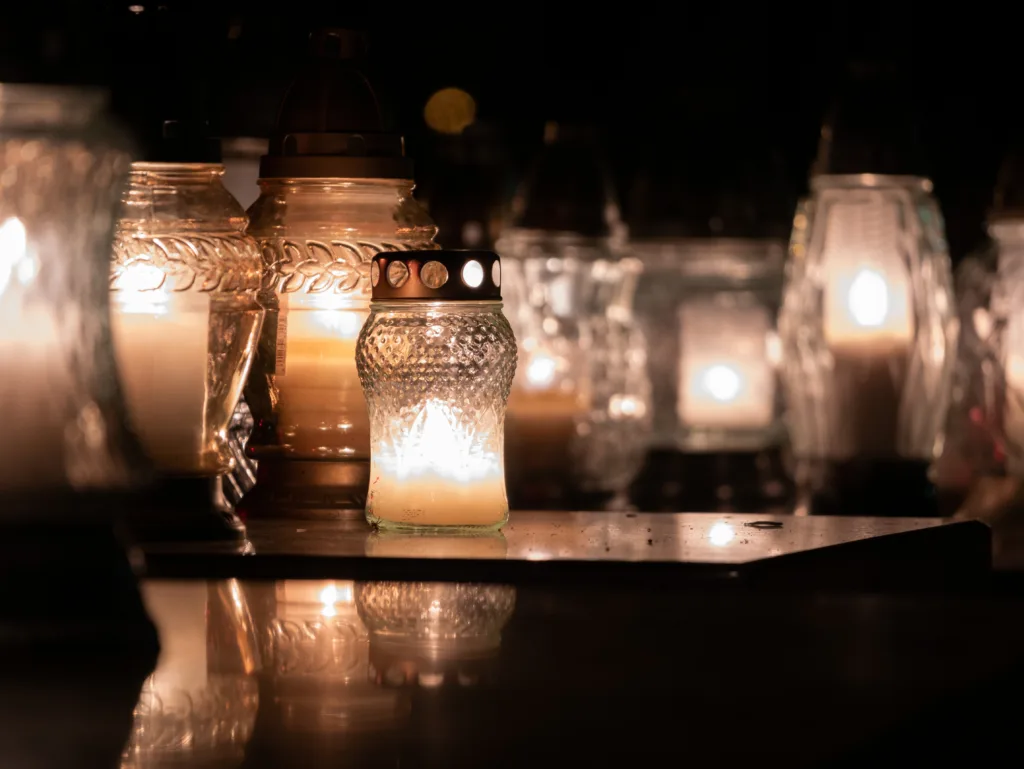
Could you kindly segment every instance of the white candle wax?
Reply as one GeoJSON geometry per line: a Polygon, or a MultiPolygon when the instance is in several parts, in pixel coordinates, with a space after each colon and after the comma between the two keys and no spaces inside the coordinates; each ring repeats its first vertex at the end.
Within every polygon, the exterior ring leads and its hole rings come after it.
{"type": "Polygon", "coordinates": [[[833,203],[828,209],[821,269],[825,270],[824,311],[824,336],[832,351],[882,357],[905,349],[912,341],[914,330],[909,274],[901,254],[901,240],[904,236],[898,222],[899,207],[873,195],[859,202],[833,203]]]}
{"type": "Polygon", "coordinates": [[[206,582],[144,581],[140,588],[147,610],[157,629],[161,648],[156,669],[151,678],[151,690],[166,703],[185,702],[206,686],[208,681],[207,624],[208,586],[206,582]]]}
{"type": "Polygon", "coordinates": [[[355,364],[355,345],[369,310],[292,308],[286,314],[283,308],[278,328],[278,362],[275,381],[279,396],[278,431],[293,454],[313,458],[336,459],[352,458],[365,459],[369,456],[370,433],[367,409],[355,364]]]}
{"type": "Polygon", "coordinates": [[[146,452],[161,471],[185,474],[219,471],[219,459],[215,450],[207,451],[203,443],[206,422],[209,320],[209,298],[192,292],[175,293],[163,287],[164,275],[160,269],[140,262],[124,271],[112,296],[111,324],[116,360],[131,423],[136,431],[146,452]]]}
{"type": "Polygon", "coordinates": [[[757,306],[728,306],[709,300],[697,300],[684,303],[679,310],[680,334],[680,353],[678,379],[677,414],[684,427],[749,430],[763,429],[771,425],[775,416],[775,372],[767,353],[771,322],[767,309],[757,306]]]}
{"type": "Polygon", "coordinates": [[[504,519],[508,508],[500,450],[487,449],[496,426],[492,424],[466,425],[466,418],[446,403],[430,399],[408,429],[394,429],[389,440],[373,448],[368,507],[373,516],[392,522],[428,526],[483,526],[497,523],[504,519]]]}

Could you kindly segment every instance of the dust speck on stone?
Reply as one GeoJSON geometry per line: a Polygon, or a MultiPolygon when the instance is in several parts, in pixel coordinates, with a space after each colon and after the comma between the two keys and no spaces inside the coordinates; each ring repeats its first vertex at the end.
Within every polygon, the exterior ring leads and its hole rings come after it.
{"type": "Polygon", "coordinates": [[[649,546],[653,544],[653,540],[648,538],[647,543],[649,546]]]}
{"type": "Polygon", "coordinates": [[[629,518],[633,518],[637,517],[637,514],[632,512],[628,513],[626,513],[626,517],[629,518]]]}

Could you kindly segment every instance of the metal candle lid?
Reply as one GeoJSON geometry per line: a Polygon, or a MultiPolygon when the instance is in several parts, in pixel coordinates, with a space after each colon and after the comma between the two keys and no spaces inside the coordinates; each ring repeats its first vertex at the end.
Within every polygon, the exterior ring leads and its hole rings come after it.
{"type": "Polygon", "coordinates": [[[375,256],[371,264],[372,300],[377,301],[392,301],[409,300],[464,301],[500,300],[501,268],[499,255],[490,251],[468,250],[434,250],[430,251],[408,251],[382,252],[375,256]]]}

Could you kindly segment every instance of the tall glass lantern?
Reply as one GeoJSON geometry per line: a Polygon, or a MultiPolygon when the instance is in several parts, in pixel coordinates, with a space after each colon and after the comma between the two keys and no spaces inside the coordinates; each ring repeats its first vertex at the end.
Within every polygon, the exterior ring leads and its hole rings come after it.
{"type": "Polygon", "coordinates": [[[91,514],[80,496],[128,488],[143,479],[147,466],[137,442],[127,426],[126,409],[116,374],[106,281],[117,197],[128,173],[130,161],[125,138],[105,118],[106,94],[91,89],[5,83],[0,86],[0,289],[0,358],[3,362],[0,397],[6,411],[3,447],[0,451],[0,516],[13,521],[65,514],[81,522],[91,514]]]}
{"type": "Polygon", "coordinates": [[[262,276],[257,243],[245,233],[246,219],[243,209],[223,186],[218,144],[202,135],[203,127],[164,120],[159,138],[150,149],[152,161],[134,163],[117,224],[111,267],[112,326],[120,378],[125,391],[132,423],[164,481],[147,504],[140,503],[133,521],[136,536],[147,539],[242,536],[244,528],[223,497],[220,478],[234,466],[226,433],[253,358],[263,314],[256,298],[262,276]]]}
{"type": "Polygon", "coordinates": [[[520,362],[509,403],[506,456],[512,506],[523,508],[582,508],[622,502],[626,488],[641,466],[651,423],[645,340],[632,312],[640,263],[626,257],[626,233],[608,175],[600,160],[593,132],[578,127],[549,124],[545,134],[545,147],[513,201],[512,219],[496,245],[504,258],[507,313],[518,340],[520,362]]]}
{"type": "Polygon", "coordinates": [[[248,516],[325,518],[363,514],[370,477],[370,424],[355,365],[356,340],[369,311],[371,261],[378,252],[432,249],[436,228],[413,196],[412,163],[404,157],[403,137],[387,128],[376,97],[357,64],[363,40],[350,30],[323,30],[312,35],[312,55],[303,73],[294,81],[280,110],[269,153],[260,162],[260,196],[250,209],[250,232],[261,244],[264,263],[262,302],[269,312],[245,395],[255,423],[246,454],[258,461],[257,484],[239,505],[248,516]]]}
{"type": "Polygon", "coordinates": [[[807,217],[803,254],[790,263],[780,321],[790,434],[801,483],[811,512],[888,515],[935,515],[939,509],[928,469],[941,451],[951,387],[958,330],[950,264],[939,206],[933,197],[931,180],[923,176],[917,152],[922,143],[906,110],[906,93],[892,73],[875,70],[855,73],[849,90],[823,131],[817,174],[811,180],[811,201],[801,216],[807,217]]]}

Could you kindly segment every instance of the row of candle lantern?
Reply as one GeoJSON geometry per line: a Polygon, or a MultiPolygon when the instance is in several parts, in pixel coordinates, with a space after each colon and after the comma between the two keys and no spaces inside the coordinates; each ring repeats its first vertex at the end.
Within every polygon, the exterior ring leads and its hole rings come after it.
{"type": "MultiPolygon", "coordinates": [[[[245,453],[259,462],[258,482],[241,504],[248,514],[331,516],[366,505],[370,519],[383,525],[501,525],[507,514],[502,466],[505,399],[514,491],[539,480],[545,500],[571,485],[604,493],[621,491],[639,469],[653,422],[657,441],[695,452],[757,451],[781,445],[779,371],[786,388],[793,454],[813,473],[852,461],[927,465],[941,447],[958,328],[940,215],[926,179],[888,174],[820,174],[797,214],[777,335],[774,314],[783,258],[774,243],[730,241],[637,244],[638,260],[624,258],[624,229],[606,195],[574,217],[521,197],[514,226],[503,235],[505,277],[495,254],[436,252],[436,229],[412,196],[413,182],[399,136],[380,130],[380,114],[333,117],[306,109],[310,89],[294,88],[281,113],[281,126],[261,167],[261,194],[246,216],[221,183],[222,167],[208,162],[134,162],[122,200],[110,265],[111,345],[131,427],[162,474],[212,485],[232,465],[225,432],[244,383],[255,426],[245,453]],[[647,339],[652,355],[630,304],[638,279],[647,339]],[[498,306],[503,280],[517,345],[498,306]],[[518,346],[520,376],[510,381],[518,346]]],[[[95,128],[101,105],[87,93],[24,88],[4,90],[30,122],[10,124],[5,142],[9,210],[0,226],[7,350],[25,374],[7,387],[24,450],[6,455],[4,489],[15,496],[43,488],[104,488],[128,477],[132,451],[106,354],[105,304],[93,280],[102,237],[94,217],[57,216],[50,208],[65,195],[68,211],[79,211],[79,188],[111,195],[127,155],[95,128]],[[54,232],[91,227],[79,245],[98,249],[73,266],[52,264],[54,232]],[[54,168],[62,162],[83,178],[58,189],[54,168]],[[60,354],[75,333],[76,356],[65,363],[60,354]]],[[[317,62],[311,84],[366,89],[349,64],[317,62]]],[[[548,137],[565,175],[581,144],[548,137]]]]}

